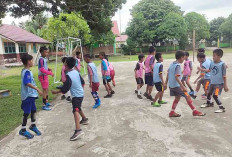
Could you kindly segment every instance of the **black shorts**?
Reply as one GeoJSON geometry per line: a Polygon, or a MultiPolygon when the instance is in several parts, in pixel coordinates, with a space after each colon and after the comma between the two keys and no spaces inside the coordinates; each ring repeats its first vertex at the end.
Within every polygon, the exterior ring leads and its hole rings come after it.
{"type": "Polygon", "coordinates": [[[190,78],[190,76],[186,75],[185,74],[182,78],[182,81],[188,81],[190,78]]]}
{"type": "Polygon", "coordinates": [[[107,83],[111,82],[111,79],[103,79],[103,83],[105,86],[107,81],[107,83]]]}
{"type": "Polygon", "coordinates": [[[144,84],[144,82],[142,78],[136,78],[137,85],[138,84],[144,84]]]}
{"type": "Polygon", "coordinates": [[[179,96],[187,98],[189,96],[187,92],[183,92],[181,88],[180,87],[176,87],[174,88],[170,88],[170,96],[179,96]]]}
{"type": "Polygon", "coordinates": [[[149,86],[154,86],[152,73],[146,73],[145,76],[145,84],[147,84],[149,86]]]}
{"type": "Polygon", "coordinates": [[[164,91],[163,90],[163,87],[161,82],[154,83],[155,86],[157,91],[160,92],[164,91]]]}
{"type": "Polygon", "coordinates": [[[73,113],[76,112],[82,111],[81,107],[83,99],[83,97],[73,97],[72,100],[73,113]]]}

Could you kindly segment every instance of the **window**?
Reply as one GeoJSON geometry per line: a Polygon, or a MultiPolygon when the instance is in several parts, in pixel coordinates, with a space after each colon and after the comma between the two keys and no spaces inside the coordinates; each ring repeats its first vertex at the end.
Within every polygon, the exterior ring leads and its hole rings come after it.
{"type": "Polygon", "coordinates": [[[33,43],[33,52],[36,53],[37,53],[36,43],[33,43]]]}
{"type": "Polygon", "coordinates": [[[19,43],[19,52],[22,53],[26,53],[26,44],[24,43],[19,43]]]}
{"type": "Polygon", "coordinates": [[[16,53],[15,44],[16,43],[10,42],[4,42],[5,53],[16,53]]]}

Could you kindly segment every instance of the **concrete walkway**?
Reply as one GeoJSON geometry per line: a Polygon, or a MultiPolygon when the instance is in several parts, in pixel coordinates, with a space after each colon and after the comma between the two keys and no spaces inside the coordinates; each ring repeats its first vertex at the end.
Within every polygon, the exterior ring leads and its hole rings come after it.
{"type": "MultiPolygon", "coordinates": [[[[100,96],[102,99],[102,104],[100,108],[96,109],[91,109],[94,103],[87,84],[85,88],[85,96],[83,104],[83,110],[89,119],[89,125],[81,127],[86,134],[80,139],[73,142],[69,141],[70,136],[73,134],[74,126],[71,104],[63,100],[58,99],[53,102],[54,106],[52,111],[48,112],[42,111],[38,113],[37,124],[42,133],[42,136],[36,136],[31,140],[27,140],[18,134],[20,127],[16,128],[12,133],[0,142],[0,157],[13,157],[17,156],[30,157],[98,157],[145,157],[164,157],[168,156],[173,157],[182,157],[221,156],[226,157],[232,156],[232,109],[230,105],[232,100],[230,93],[223,93],[222,102],[225,104],[226,112],[222,114],[214,114],[216,107],[202,110],[208,114],[204,117],[193,117],[190,108],[186,104],[184,99],[181,99],[176,111],[183,115],[179,118],[169,118],[168,116],[173,100],[169,95],[169,90],[166,91],[164,97],[169,103],[159,108],[155,108],[150,105],[150,101],[145,99],[139,100],[134,93],[136,85],[133,72],[136,62],[125,62],[123,63],[112,63],[116,69],[116,81],[117,85],[115,89],[116,94],[110,99],[104,99],[103,97],[106,93],[101,83],[100,96]]],[[[198,108],[205,101],[199,100],[193,100],[198,108]]],[[[171,60],[166,60],[164,66],[166,72],[171,60]]],[[[194,71],[194,77],[190,80],[193,81],[197,77],[194,71]]],[[[194,69],[198,66],[195,62],[194,69]]],[[[231,68],[231,62],[227,65],[231,68]]],[[[156,93],[154,89],[153,95],[156,93]]],[[[229,74],[230,79],[232,74],[229,74]]],[[[229,88],[231,89],[231,82],[229,88]]]]}

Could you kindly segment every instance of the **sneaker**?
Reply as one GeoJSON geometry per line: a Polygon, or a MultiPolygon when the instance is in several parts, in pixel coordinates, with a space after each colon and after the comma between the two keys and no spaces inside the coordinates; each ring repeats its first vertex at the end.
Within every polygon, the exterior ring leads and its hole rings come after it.
{"type": "Polygon", "coordinates": [[[94,109],[98,108],[101,104],[101,101],[100,100],[96,103],[95,104],[93,107],[93,109],[94,109]]]}
{"type": "Polygon", "coordinates": [[[62,95],[61,98],[61,100],[64,100],[66,98],[65,95],[62,95]]]}
{"type": "Polygon", "coordinates": [[[167,102],[162,100],[157,102],[160,104],[167,104],[167,102]]]}
{"type": "Polygon", "coordinates": [[[194,115],[192,116],[205,116],[207,114],[197,111],[198,110],[194,110],[192,114],[194,115]]]}
{"type": "Polygon", "coordinates": [[[115,91],[111,91],[111,94],[115,94],[115,91]]]}
{"type": "Polygon", "coordinates": [[[72,100],[70,96],[69,96],[65,99],[69,102],[73,101],[72,100]]]}
{"type": "Polygon", "coordinates": [[[210,105],[206,103],[205,103],[199,107],[204,108],[210,107],[210,105]]]}
{"type": "Polygon", "coordinates": [[[109,95],[108,93],[105,97],[104,95],[104,98],[111,98],[112,96],[112,94],[109,95]]]}
{"type": "Polygon", "coordinates": [[[52,109],[50,108],[49,107],[45,105],[46,106],[42,106],[42,109],[48,111],[50,111],[52,109]]]}
{"type": "Polygon", "coordinates": [[[37,129],[39,128],[30,126],[29,129],[36,133],[36,135],[40,136],[41,134],[41,132],[37,129]]]}
{"type": "Polygon", "coordinates": [[[172,110],[169,114],[169,117],[181,117],[181,115],[173,111],[172,110]]]}
{"type": "Polygon", "coordinates": [[[80,124],[84,125],[88,125],[88,118],[84,119],[83,118],[80,122],[80,124]]]}
{"type": "Polygon", "coordinates": [[[190,91],[189,94],[193,99],[197,99],[195,98],[198,96],[194,95],[194,91],[190,91]]]}
{"type": "Polygon", "coordinates": [[[152,102],[151,105],[155,107],[160,107],[161,105],[157,102],[152,102]]]}
{"type": "Polygon", "coordinates": [[[47,101],[46,106],[50,106],[52,105],[48,102],[47,101]]]}
{"type": "Polygon", "coordinates": [[[83,130],[79,130],[77,131],[76,129],[72,137],[70,137],[70,141],[74,141],[78,139],[78,138],[83,135],[85,134],[81,131],[83,130]]]}
{"type": "Polygon", "coordinates": [[[27,138],[27,139],[31,139],[35,136],[30,133],[31,132],[25,131],[23,132],[21,129],[19,132],[19,135],[21,135],[27,138]]]}
{"type": "Polygon", "coordinates": [[[215,113],[221,113],[225,112],[225,108],[217,110],[216,109],[215,113]]]}
{"type": "Polygon", "coordinates": [[[147,96],[147,99],[153,100],[152,96],[150,95],[151,96],[147,96]]]}
{"type": "Polygon", "coordinates": [[[141,95],[137,95],[137,96],[139,99],[143,99],[141,95]]]}
{"type": "Polygon", "coordinates": [[[139,91],[135,90],[135,94],[138,94],[138,92],[139,91]]]}
{"type": "Polygon", "coordinates": [[[145,91],[144,96],[145,97],[146,97],[147,99],[148,95],[145,91]]]}

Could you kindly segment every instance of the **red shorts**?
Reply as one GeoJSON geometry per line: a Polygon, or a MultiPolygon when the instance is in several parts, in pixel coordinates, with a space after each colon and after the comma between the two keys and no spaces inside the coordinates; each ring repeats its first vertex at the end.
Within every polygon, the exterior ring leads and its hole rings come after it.
{"type": "Polygon", "coordinates": [[[114,80],[115,72],[114,70],[111,70],[110,73],[111,80],[114,80]]]}
{"type": "Polygon", "coordinates": [[[46,75],[41,75],[39,76],[38,77],[38,78],[41,84],[41,87],[44,89],[48,89],[49,85],[49,83],[48,76],[46,75]]]}
{"type": "Polygon", "coordinates": [[[95,83],[93,81],[92,86],[92,92],[95,92],[99,90],[99,82],[95,83]]]}

